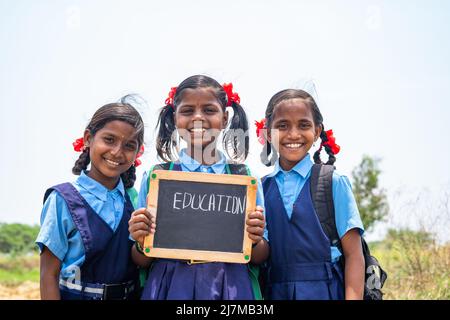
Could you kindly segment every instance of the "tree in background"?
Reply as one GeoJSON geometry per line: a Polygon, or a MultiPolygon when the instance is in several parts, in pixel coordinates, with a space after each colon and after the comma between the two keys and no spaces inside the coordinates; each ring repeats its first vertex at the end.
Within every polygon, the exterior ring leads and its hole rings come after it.
{"type": "Polygon", "coordinates": [[[352,172],[352,184],[353,190],[363,224],[366,230],[370,230],[376,222],[382,220],[387,215],[389,208],[385,190],[379,187],[379,176],[381,172],[379,168],[380,159],[364,155],[360,163],[352,172]]]}
{"type": "Polygon", "coordinates": [[[34,242],[39,232],[39,226],[32,226],[24,224],[14,223],[12,224],[0,223],[0,253],[8,253],[17,254],[26,253],[38,249],[34,242]]]}

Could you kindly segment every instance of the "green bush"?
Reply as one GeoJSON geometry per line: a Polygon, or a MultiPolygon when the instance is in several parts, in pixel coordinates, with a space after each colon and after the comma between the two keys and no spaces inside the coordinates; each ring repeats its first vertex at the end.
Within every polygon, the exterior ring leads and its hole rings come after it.
{"type": "Polygon", "coordinates": [[[433,234],[424,230],[419,231],[404,229],[398,230],[389,230],[385,239],[377,244],[371,246],[372,253],[379,261],[388,274],[388,278],[383,289],[385,293],[385,299],[441,299],[446,300],[450,299],[450,244],[439,244],[436,242],[433,234]]]}
{"type": "Polygon", "coordinates": [[[24,224],[14,223],[12,224],[0,223],[0,253],[21,254],[36,251],[37,247],[34,242],[39,232],[39,226],[32,226],[24,224]]]}

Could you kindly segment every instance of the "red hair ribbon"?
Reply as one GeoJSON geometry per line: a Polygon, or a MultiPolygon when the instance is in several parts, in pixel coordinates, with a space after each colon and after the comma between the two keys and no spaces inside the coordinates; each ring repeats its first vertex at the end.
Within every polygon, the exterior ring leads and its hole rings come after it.
{"type": "Polygon", "coordinates": [[[232,83],[226,84],[227,83],[223,84],[224,91],[226,91],[228,103],[227,101],[227,106],[232,106],[232,102],[234,102],[238,104],[240,104],[240,98],[238,94],[239,93],[233,92],[233,85],[232,83]]]}
{"type": "Polygon", "coordinates": [[[320,147],[324,146],[328,146],[331,150],[331,151],[334,155],[339,153],[340,149],[340,146],[336,144],[332,129],[325,131],[325,133],[327,137],[327,141],[321,143],[320,147]]]}
{"type": "Polygon", "coordinates": [[[174,103],[174,97],[176,93],[177,87],[171,87],[170,91],[167,98],[166,97],[165,104],[172,107],[173,109],[174,103]]]}
{"type": "Polygon", "coordinates": [[[84,143],[84,138],[83,137],[76,139],[72,144],[75,152],[80,152],[84,151],[85,148],[84,143]]]}
{"type": "Polygon", "coordinates": [[[144,149],[144,145],[141,145],[141,147],[136,156],[135,163],[134,161],[134,166],[137,167],[142,164],[142,161],[137,158],[140,158],[144,152],[145,148],[144,149]]]}
{"type": "Polygon", "coordinates": [[[255,122],[256,130],[256,134],[258,138],[258,140],[263,146],[265,143],[264,130],[266,129],[265,124],[266,126],[266,120],[264,117],[260,122],[256,121],[255,122]]]}
{"type": "MultiPolygon", "coordinates": [[[[84,137],[76,139],[72,144],[75,152],[82,152],[86,149],[84,143],[84,137]]],[[[134,164],[135,167],[139,166],[143,162],[137,158],[141,157],[144,152],[144,145],[142,145],[136,156],[136,158],[134,164]]]]}

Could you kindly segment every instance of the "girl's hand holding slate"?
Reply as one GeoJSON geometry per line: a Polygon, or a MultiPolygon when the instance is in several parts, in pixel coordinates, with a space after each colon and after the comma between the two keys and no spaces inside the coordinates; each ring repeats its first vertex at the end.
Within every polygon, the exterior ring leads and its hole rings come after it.
{"type": "Polygon", "coordinates": [[[257,206],[254,212],[250,213],[247,220],[246,219],[247,230],[249,237],[252,241],[253,245],[252,246],[251,262],[254,264],[259,264],[263,262],[267,259],[269,251],[269,247],[267,241],[263,239],[265,224],[265,217],[263,213],[264,208],[257,206]]]}
{"type": "Polygon", "coordinates": [[[138,241],[141,246],[145,245],[144,244],[144,238],[150,234],[155,232],[156,224],[156,208],[151,207],[147,208],[140,208],[133,212],[129,221],[129,231],[131,236],[134,240],[138,241]]]}
{"type": "Polygon", "coordinates": [[[265,225],[265,218],[263,212],[263,208],[259,206],[257,206],[254,212],[250,213],[247,220],[246,219],[247,230],[249,237],[254,245],[258,244],[263,238],[264,229],[265,225]]]}

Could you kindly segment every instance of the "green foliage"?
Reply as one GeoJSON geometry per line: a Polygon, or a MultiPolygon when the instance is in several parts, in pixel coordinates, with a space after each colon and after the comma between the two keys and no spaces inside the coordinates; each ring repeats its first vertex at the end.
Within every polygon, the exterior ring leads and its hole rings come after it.
{"type": "Polygon", "coordinates": [[[382,220],[387,215],[389,208],[386,195],[385,190],[379,187],[379,176],[381,172],[379,168],[380,159],[374,158],[364,154],[362,161],[360,163],[352,172],[353,181],[352,182],[353,190],[363,224],[366,230],[370,230],[376,222],[382,220]]]}
{"type": "Polygon", "coordinates": [[[39,226],[32,226],[24,224],[15,223],[11,224],[0,223],[0,253],[6,253],[17,254],[26,253],[38,250],[34,243],[35,240],[39,232],[39,226]]]}
{"type": "Polygon", "coordinates": [[[419,231],[415,231],[407,229],[400,230],[389,230],[385,240],[371,247],[371,252],[380,262],[388,274],[388,279],[383,289],[386,299],[450,299],[450,244],[440,245],[436,242],[433,234],[423,230],[419,231]]]}

